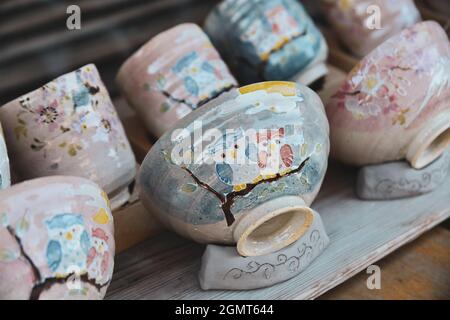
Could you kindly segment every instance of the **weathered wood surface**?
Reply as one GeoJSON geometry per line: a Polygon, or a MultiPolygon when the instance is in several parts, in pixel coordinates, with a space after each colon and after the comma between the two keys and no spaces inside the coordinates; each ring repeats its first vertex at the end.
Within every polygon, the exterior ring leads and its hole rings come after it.
{"type": "Polygon", "coordinates": [[[320,299],[446,299],[450,299],[450,230],[440,225],[409,244],[376,263],[381,268],[381,288],[377,290],[368,290],[366,283],[369,275],[364,271],[320,297],[320,299]]]}
{"type": "Polygon", "coordinates": [[[145,209],[140,201],[136,201],[131,203],[124,208],[117,210],[113,212],[115,231],[114,235],[116,246],[116,252],[121,252],[145,240],[162,232],[163,229],[158,220],[145,209]]]}
{"type": "Polygon", "coordinates": [[[450,175],[442,187],[429,194],[413,198],[389,201],[362,201],[355,198],[353,189],[356,170],[333,163],[330,167],[321,191],[313,206],[321,215],[331,241],[327,250],[313,262],[309,268],[297,277],[269,288],[249,291],[200,291],[198,284],[197,275],[200,265],[200,259],[204,247],[180,238],[172,234],[164,233],[118,255],[114,277],[107,294],[108,299],[313,299],[328,291],[403,245],[409,242],[450,216],[450,175]]]}
{"type": "Polygon", "coordinates": [[[344,48],[344,47],[339,41],[336,34],[334,32],[330,27],[322,25],[320,28],[325,38],[330,50],[329,51],[328,61],[335,66],[343,71],[348,72],[359,62],[360,58],[354,56],[344,48]]]}

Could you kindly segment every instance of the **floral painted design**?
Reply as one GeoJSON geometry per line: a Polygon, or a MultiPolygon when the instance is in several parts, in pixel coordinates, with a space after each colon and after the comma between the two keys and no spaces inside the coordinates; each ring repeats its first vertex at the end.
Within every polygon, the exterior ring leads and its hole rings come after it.
{"type": "Polygon", "coordinates": [[[38,89],[19,98],[3,106],[0,110],[0,115],[5,121],[5,135],[11,153],[17,160],[17,166],[18,174],[25,179],[41,176],[58,174],[84,176],[90,178],[103,186],[108,185],[114,190],[119,186],[112,185],[111,181],[117,175],[124,177],[133,175],[135,167],[135,160],[123,128],[107,91],[102,82],[95,65],[88,65],[59,77],[38,89]],[[103,161],[109,161],[113,172],[109,172],[102,167],[103,161]],[[28,163],[38,163],[32,169],[28,163]],[[100,164],[97,159],[102,159],[100,164]]]}
{"type": "Polygon", "coordinates": [[[387,41],[355,66],[338,92],[334,96],[329,108],[335,107],[348,111],[355,120],[383,119],[387,125],[408,127],[421,113],[429,104],[432,98],[439,98],[444,91],[450,89],[450,48],[448,44],[441,47],[439,42],[435,43],[431,42],[427,31],[428,25],[423,23],[407,29],[397,36],[387,41]],[[417,91],[416,88],[425,88],[417,91]]]}
{"type": "MultiPolygon", "coordinates": [[[[62,149],[66,149],[68,156],[74,156],[86,146],[90,145],[89,141],[90,137],[95,141],[102,141],[106,143],[115,138],[124,139],[114,132],[112,125],[117,123],[115,110],[109,101],[103,101],[106,97],[104,92],[100,92],[99,78],[94,76],[95,71],[92,66],[86,66],[68,75],[61,77],[39,89],[41,94],[33,94],[23,96],[19,101],[22,110],[17,113],[17,124],[14,130],[17,140],[29,138],[30,115],[36,125],[33,129],[37,134],[32,136],[31,150],[40,151],[49,144],[41,137],[46,135],[46,131],[53,137],[72,133],[80,135],[80,141],[76,143],[71,143],[71,137],[57,145],[62,149]],[[103,107],[100,103],[104,103],[103,107]]],[[[119,143],[118,147],[123,147],[124,143],[119,143]]]]}

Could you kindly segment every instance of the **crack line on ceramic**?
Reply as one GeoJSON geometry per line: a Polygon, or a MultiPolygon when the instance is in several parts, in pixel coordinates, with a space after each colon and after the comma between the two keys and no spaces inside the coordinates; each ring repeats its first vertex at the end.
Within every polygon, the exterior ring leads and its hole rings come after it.
{"type": "Polygon", "coordinates": [[[89,279],[87,272],[78,276],[74,273],[70,273],[70,274],[64,277],[60,278],[53,277],[51,278],[47,278],[42,282],[34,285],[30,295],[30,300],[38,300],[40,296],[43,292],[48,290],[55,284],[65,284],[69,280],[74,279],[93,286],[100,292],[102,288],[109,285],[110,280],[103,284],[97,284],[94,279],[89,279]]]}
{"type": "MultiPolygon", "coordinates": [[[[7,226],[6,229],[15,240],[18,245],[20,249],[21,256],[23,256],[28,263],[32,269],[33,273],[35,279],[33,287],[30,294],[29,300],[38,300],[41,294],[45,291],[51,288],[54,284],[58,283],[63,284],[69,279],[75,276],[74,272],[70,274],[65,277],[61,278],[51,277],[53,278],[46,278],[42,281],[42,276],[39,270],[27,253],[26,253],[21,240],[14,230],[11,226],[7,226]]],[[[85,273],[79,277],[79,280],[85,283],[91,284],[93,286],[100,292],[101,289],[109,284],[110,280],[101,285],[96,283],[94,279],[89,279],[87,273],[85,273]]]]}
{"type": "Polygon", "coordinates": [[[243,56],[237,56],[237,60],[238,58],[240,60],[251,67],[256,67],[259,78],[264,79],[265,79],[264,74],[265,68],[268,63],[269,59],[272,54],[282,50],[284,47],[294,40],[303,37],[307,35],[307,31],[306,29],[299,34],[293,37],[288,41],[287,41],[281,46],[277,48],[273,48],[269,51],[267,53],[267,59],[262,61],[256,65],[255,65],[245,57],[243,56]]]}
{"type": "Polygon", "coordinates": [[[231,90],[238,87],[235,85],[229,85],[216,92],[216,93],[209,97],[202,100],[197,104],[197,108],[198,108],[204,105],[214,99],[218,97],[222,94],[231,90]]]}
{"type": "Polygon", "coordinates": [[[194,110],[198,108],[221,95],[222,93],[227,92],[236,87],[235,85],[232,85],[225,87],[213,95],[204,99],[199,101],[196,105],[189,102],[185,99],[181,99],[173,97],[172,94],[164,90],[157,90],[160,92],[168,99],[177,103],[184,104],[190,108],[190,109],[194,110]]]}
{"type": "Polygon", "coordinates": [[[275,264],[267,262],[263,263],[259,263],[254,260],[250,261],[247,265],[247,271],[240,268],[233,268],[226,272],[223,278],[224,281],[230,276],[235,280],[241,279],[243,275],[249,275],[256,274],[259,270],[264,269],[263,276],[268,280],[275,271],[277,267],[287,265],[288,271],[292,272],[296,272],[301,266],[301,259],[306,255],[310,259],[317,245],[322,245],[320,232],[315,228],[311,233],[309,237],[309,241],[310,245],[304,242],[297,248],[298,255],[293,255],[289,257],[283,253],[279,254],[276,259],[279,262],[275,264]]]}
{"type": "Polygon", "coordinates": [[[11,236],[14,238],[20,249],[20,253],[25,259],[29,264],[32,269],[34,277],[37,281],[37,282],[41,282],[42,278],[41,274],[39,270],[32,260],[25,251],[20,238],[18,236],[14,230],[11,226],[7,226],[7,229],[11,236]]]}
{"type": "Polygon", "coordinates": [[[277,173],[274,177],[263,179],[255,183],[247,184],[245,188],[241,190],[237,191],[233,191],[225,195],[220,193],[206,183],[201,181],[191,170],[184,166],[180,167],[187,172],[193,178],[195,182],[206,190],[212,193],[218,198],[221,203],[221,208],[223,212],[228,226],[230,226],[234,223],[235,219],[233,214],[231,208],[234,203],[236,198],[244,196],[251,192],[255,187],[261,184],[273,182],[285,177],[295,174],[301,171],[309,160],[310,158],[308,157],[296,168],[284,174],[277,173]]]}

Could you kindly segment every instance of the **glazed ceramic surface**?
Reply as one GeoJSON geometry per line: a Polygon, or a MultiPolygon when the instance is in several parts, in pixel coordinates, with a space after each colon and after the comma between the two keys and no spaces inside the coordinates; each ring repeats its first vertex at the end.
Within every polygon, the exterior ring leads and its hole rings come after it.
{"type": "Polygon", "coordinates": [[[130,104],[140,115],[150,132],[159,137],[177,121],[192,111],[214,98],[236,86],[236,81],[204,32],[197,25],[188,23],[179,25],[159,34],[148,42],[124,63],[119,72],[117,79],[118,84],[125,97],[130,104]]]}
{"type": "Polygon", "coordinates": [[[0,189],[2,189],[6,188],[10,186],[10,173],[9,160],[6,146],[3,134],[3,130],[1,124],[0,125],[0,189]]]}
{"type": "Polygon", "coordinates": [[[206,19],[205,30],[231,67],[233,68],[245,84],[266,80],[292,80],[307,85],[326,74],[327,70],[324,64],[327,57],[327,47],[323,37],[299,2],[292,0],[225,0],[215,7],[206,19]]]}
{"type": "Polygon", "coordinates": [[[5,135],[14,169],[21,179],[25,179],[53,175],[68,175],[86,177],[98,183],[112,197],[125,189],[135,176],[135,159],[121,123],[95,66],[91,64],[58,78],[38,89],[0,107],[0,118],[5,130],[5,135]]]}
{"type": "Polygon", "coordinates": [[[290,82],[264,82],[233,90],[214,100],[177,123],[177,127],[166,133],[152,148],[142,164],[138,179],[141,189],[140,197],[147,208],[153,212],[168,226],[180,234],[199,242],[232,244],[236,242],[239,253],[243,255],[262,255],[279,249],[297,240],[308,228],[312,221],[313,213],[309,206],[318,192],[326,170],[329,149],[328,126],[322,103],[317,95],[307,87],[290,82]]]}
{"type": "Polygon", "coordinates": [[[84,178],[61,176],[54,176],[32,180],[18,184],[0,192],[0,299],[101,299],[105,294],[113,273],[115,245],[114,240],[113,218],[110,211],[108,197],[96,184],[84,178]]]}
{"type": "Polygon", "coordinates": [[[326,109],[331,129],[330,135],[332,148],[331,152],[333,156],[347,163],[358,165],[374,164],[406,158],[414,168],[422,168],[442,154],[450,141],[450,43],[443,29],[436,22],[421,22],[408,28],[385,42],[366,57],[351,71],[343,85],[331,100],[326,109]]]}
{"type": "Polygon", "coordinates": [[[390,37],[398,33],[405,28],[414,24],[420,20],[420,15],[412,0],[321,0],[321,3],[328,20],[336,31],[340,39],[350,52],[358,56],[364,56],[390,37]],[[375,23],[377,14],[379,17],[379,27],[375,23]]]}

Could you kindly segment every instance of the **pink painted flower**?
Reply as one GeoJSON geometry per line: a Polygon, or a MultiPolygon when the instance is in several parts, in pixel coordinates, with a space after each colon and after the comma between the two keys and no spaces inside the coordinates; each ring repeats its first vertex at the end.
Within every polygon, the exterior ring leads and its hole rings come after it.
{"type": "Polygon", "coordinates": [[[63,121],[63,115],[64,115],[62,110],[58,110],[58,102],[55,100],[47,106],[40,105],[35,111],[37,116],[35,120],[36,122],[47,126],[51,132],[59,128],[59,124],[63,121]]]}

